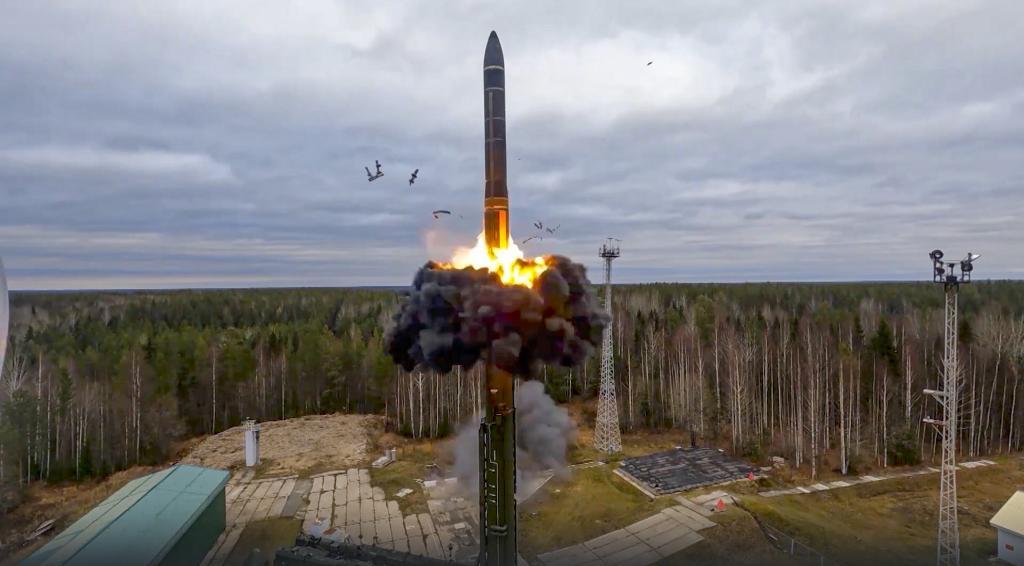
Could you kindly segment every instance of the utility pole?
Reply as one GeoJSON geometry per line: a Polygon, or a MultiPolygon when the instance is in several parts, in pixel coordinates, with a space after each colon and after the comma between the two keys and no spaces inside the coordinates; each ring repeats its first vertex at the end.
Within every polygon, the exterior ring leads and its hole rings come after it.
{"type": "Polygon", "coordinates": [[[956,447],[959,380],[958,349],[958,293],[960,284],[969,284],[974,261],[980,256],[970,253],[960,262],[943,262],[943,251],[936,249],[929,254],[933,262],[933,282],[943,284],[945,295],[943,381],[943,390],[924,389],[924,393],[936,399],[942,407],[943,413],[942,421],[925,417],[924,422],[935,426],[942,436],[942,458],[940,486],[937,552],[937,565],[942,566],[959,566],[960,561],[956,477],[956,447]],[[956,272],[959,263],[960,274],[956,272]]]}
{"type": "Polygon", "coordinates": [[[612,237],[599,249],[599,256],[605,260],[605,299],[604,304],[610,318],[603,332],[602,341],[601,374],[597,417],[594,438],[594,446],[596,450],[610,454],[621,452],[621,441],[615,388],[613,346],[613,334],[611,274],[612,261],[620,255],[620,248],[613,243],[612,237]]]}

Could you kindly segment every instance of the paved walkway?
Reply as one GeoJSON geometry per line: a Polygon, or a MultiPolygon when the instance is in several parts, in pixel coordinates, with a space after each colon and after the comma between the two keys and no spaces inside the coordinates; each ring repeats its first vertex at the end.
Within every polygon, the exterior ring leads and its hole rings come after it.
{"type": "Polygon", "coordinates": [[[251,468],[233,472],[225,488],[225,529],[203,561],[201,566],[219,566],[225,562],[233,549],[246,525],[251,522],[273,518],[294,516],[300,507],[304,506],[304,497],[309,490],[310,481],[291,476],[253,480],[254,472],[251,468]]]}
{"type": "Polygon", "coordinates": [[[465,548],[459,541],[461,531],[472,532],[468,525],[436,525],[430,513],[403,515],[396,500],[388,500],[381,488],[372,486],[368,469],[348,469],[318,474],[308,479],[280,478],[252,481],[252,470],[237,472],[226,487],[226,529],[203,561],[203,566],[220,566],[227,560],[247,523],[279,517],[292,517],[302,520],[302,531],[326,538],[358,544],[370,545],[445,560],[457,554],[456,547],[465,548]]]}
{"type": "Polygon", "coordinates": [[[666,558],[702,540],[698,531],[717,525],[706,518],[711,512],[679,496],[680,505],[666,509],[646,519],[580,544],[537,556],[544,566],[619,565],[645,566],[666,558]]]}
{"type": "MultiPolygon", "coordinates": [[[[880,476],[867,475],[824,483],[819,483],[787,489],[771,490],[757,493],[765,497],[774,497],[784,495],[794,495],[824,491],[861,484],[899,478],[904,478],[941,472],[939,468],[931,467],[926,467],[917,470],[880,476]]],[[[997,465],[995,461],[985,460],[963,462],[957,465],[957,469],[969,469],[997,465]]]]}

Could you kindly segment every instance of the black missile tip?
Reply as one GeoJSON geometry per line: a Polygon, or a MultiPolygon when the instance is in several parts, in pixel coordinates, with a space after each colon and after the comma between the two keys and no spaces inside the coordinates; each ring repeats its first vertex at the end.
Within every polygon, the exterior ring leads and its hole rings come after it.
{"type": "Polygon", "coordinates": [[[495,65],[504,67],[503,54],[499,39],[495,31],[491,31],[485,50],[484,66],[495,65]]]}

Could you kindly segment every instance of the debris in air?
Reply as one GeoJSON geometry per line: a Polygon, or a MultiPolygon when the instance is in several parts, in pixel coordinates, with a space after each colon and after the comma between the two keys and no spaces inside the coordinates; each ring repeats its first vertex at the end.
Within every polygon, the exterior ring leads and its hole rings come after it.
{"type": "Polygon", "coordinates": [[[653,62],[654,61],[649,61],[646,66],[651,66],[653,62]]]}
{"type": "Polygon", "coordinates": [[[553,228],[548,227],[546,230],[548,233],[553,234],[560,228],[560,224],[553,228]]]}
{"type": "Polygon", "coordinates": [[[384,175],[381,169],[381,163],[377,160],[375,160],[376,173],[371,173],[368,167],[364,167],[366,171],[368,178],[368,182],[371,182],[383,176],[384,175]]]}
{"type": "Polygon", "coordinates": [[[543,228],[543,223],[540,221],[536,222],[533,223],[533,224],[538,230],[543,228]]]}
{"type": "Polygon", "coordinates": [[[438,219],[440,215],[451,215],[451,212],[448,210],[438,209],[440,210],[436,210],[432,211],[432,214],[435,219],[438,219]]]}
{"type": "Polygon", "coordinates": [[[409,181],[409,185],[412,186],[417,178],[418,173],[418,169],[415,169],[412,173],[410,178],[409,181]]]}

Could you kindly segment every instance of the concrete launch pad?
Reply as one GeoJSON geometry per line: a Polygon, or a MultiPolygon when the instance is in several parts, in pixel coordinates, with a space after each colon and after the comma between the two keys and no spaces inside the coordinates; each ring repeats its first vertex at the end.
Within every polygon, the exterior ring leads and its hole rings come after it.
{"type": "Polygon", "coordinates": [[[622,460],[620,467],[617,472],[652,496],[666,495],[704,486],[719,484],[747,477],[755,468],[716,449],[708,448],[677,448],[670,450],[622,460]]]}

